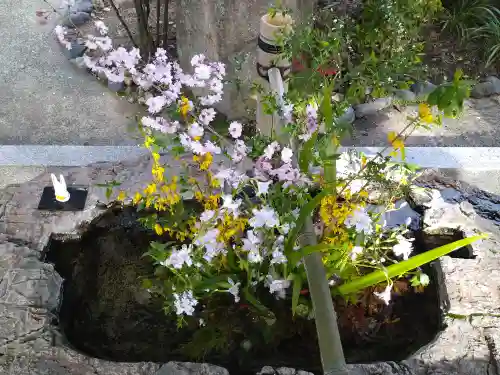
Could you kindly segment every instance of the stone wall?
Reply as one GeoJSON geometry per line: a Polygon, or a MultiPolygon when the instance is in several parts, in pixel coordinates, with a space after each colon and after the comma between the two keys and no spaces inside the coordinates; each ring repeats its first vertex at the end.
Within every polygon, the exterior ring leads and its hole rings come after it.
{"type": "MultiPolygon", "coordinates": [[[[192,55],[202,53],[214,61],[220,61],[227,64],[227,78],[234,82],[238,80],[242,82],[242,86],[239,91],[234,84],[226,84],[225,89],[225,99],[217,108],[231,119],[244,117],[255,119],[252,112],[255,108],[255,100],[250,98],[250,86],[252,81],[257,79],[256,68],[256,53],[260,19],[275,2],[271,0],[178,0],[176,27],[177,27],[177,44],[180,64],[185,69],[189,69],[192,55]]],[[[316,0],[283,0],[283,5],[293,10],[293,16],[297,21],[308,20],[316,0]]]]}

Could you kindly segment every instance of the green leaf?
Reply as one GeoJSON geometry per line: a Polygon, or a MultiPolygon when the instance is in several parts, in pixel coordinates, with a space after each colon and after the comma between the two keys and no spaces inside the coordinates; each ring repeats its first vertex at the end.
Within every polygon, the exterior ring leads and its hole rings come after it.
{"type": "Polygon", "coordinates": [[[295,316],[296,310],[298,305],[300,294],[300,292],[302,288],[302,277],[298,274],[294,274],[293,277],[293,282],[292,303],[292,315],[295,316]]]}
{"type": "Polygon", "coordinates": [[[268,316],[272,314],[270,310],[259,301],[253,295],[249,290],[247,286],[246,288],[243,289],[243,294],[246,300],[247,301],[251,304],[261,313],[268,316]]]}
{"type": "Polygon", "coordinates": [[[317,138],[317,132],[315,132],[309,140],[305,142],[300,151],[299,156],[299,165],[300,169],[303,173],[307,173],[309,170],[309,166],[311,162],[313,156],[314,148],[317,138]]]}
{"type": "Polygon", "coordinates": [[[301,258],[314,253],[317,252],[321,252],[321,251],[334,249],[338,246],[337,245],[327,244],[320,244],[316,245],[306,246],[300,249],[301,250],[293,251],[288,257],[290,264],[295,265],[301,258]]]}
{"type": "Polygon", "coordinates": [[[415,256],[407,260],[388,266],[385,273],[381,270],[377,270],[368,274],[341,285],[334,289],[333,292],[343,295],[354,293],[387,280],[387,278],[391,278],[402,275],[411,270],[419,267],[451,252],[462,247],[467,246],[476,241],[487,237],[486,233],[457,241],[426,252],[415,256]]]}
{"type": "Polygon", "coordinates": [[[462,79],[463,75],[463,70],[461,69],[457,69],[454,74],[454,78],[453,79],[455,83],[457,83],[462,79]]]}
{"type": "Polygon", "coordinates": [[[109,200],[112,194],[112,189],[113,188],[109,187],[107,189],[106,187],[106,192],[105,194],[107,199],[109,200]]]}
{"type": "Polygon", "coordinates": [[[195,284],[194,283],[193,289],[197,291],[203,291],[203,293],[206,289],[213,290],[220,288],[218,287],[229,288],[228,278],[231,278],[232,274],[223,274],[214,277],[208,278],[206,278],[199,282],[195,284]]]}
{"type": "Polygon", "coordinates": [[[321,202],[322,199],[329,194],[330,194],[330,190],[324,189],[310,201],[305,205],[303,206],[295,223],[295,227],[291,230],[284,248],[285,252],[287,256],[293,252],[293,249],[299,234],[303,227],[306,220],[311,217],[314,210],[321,202]]]}

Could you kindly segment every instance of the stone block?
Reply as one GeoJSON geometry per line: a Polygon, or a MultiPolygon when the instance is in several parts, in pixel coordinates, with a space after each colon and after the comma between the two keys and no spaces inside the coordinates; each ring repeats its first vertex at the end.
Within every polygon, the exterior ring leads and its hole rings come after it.
{"type": "Polygon", "coordinates": [[[383,98],[379,98],[374,100],[367,103],[358,104],[354,107],[355,111],[356,118],[359,118],[375,114],[380,111],[388,107],[392,104],[393,97],[387,97],[383,98]]]}

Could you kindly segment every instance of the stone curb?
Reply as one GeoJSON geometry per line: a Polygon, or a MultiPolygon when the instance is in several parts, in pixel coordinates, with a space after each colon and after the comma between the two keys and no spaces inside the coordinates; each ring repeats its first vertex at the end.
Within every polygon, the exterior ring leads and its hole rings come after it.
{"type": "MultiPolygon", "coordinates": [[[[19,375],[54,373],[65,375],[203,375],[228,375],[227,369],[206,364],[180,363],[170,362],[162,366],[155,363],[118,363],[87,357],[69,348],[57,328],[52,325],[52,318],[57,312],[62,280],[50,264],[42,263],[43,251],[51,236],[74,238],[79,237],[86,225],[104,212],[99,202],[106,202],[103,189],[94,185],[115,180],[124,183],[119,187],[130,194],[144,187],[150,176],[150,158],[146,156],[130,161],[115,163],[97,163],[87,167],[71,168],[64,173],[68,184],[90,185],[86,209],[79,213],[43,212],[36,209],[43,187],[50,183],[49,175],[43,174],[28,183],[9,186],[0,192],[0,341],[0,368],[2,374],[19,375]]],[[[433,264],[441,272],[443,281],[440,298],[441,304],[449,310],[445,328],[434,341],[407,360],[399,363],[389,362],[349,366],[351,375],[432,375],[445,374],[468,375],[499,375],[497,371],[500,359],[497,350],[500,344],[500,293],[500,256],[498,252],[500,237],[499,223],[487,218],[484,213],[500,204],[500,198],[458,185],[452,181],[443,181],[437,173],[428,172],[418,182],[426,188],[423,194],[414,192],[410,196],[413,206],[423,210],[423,219],[428,231],[461,230],[467,237],[481,230],[491,233],[491,238],[472,245],[473,259],[444,257],[433,264]]],[[[307,375],[304,371],[283,368],[275,369],[265,366],[260,374],[307,375]]]]}

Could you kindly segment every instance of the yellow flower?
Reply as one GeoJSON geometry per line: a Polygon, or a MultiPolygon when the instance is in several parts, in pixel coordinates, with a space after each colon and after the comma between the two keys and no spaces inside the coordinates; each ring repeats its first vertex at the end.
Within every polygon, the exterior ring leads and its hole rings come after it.
{"type": "Polygon", "coordinates": [[[146,136],[144,143],[144,146],[149,149],[154,142],[154,138],[150,136],[146,136]]]}
{"type": "Polygon", "coordinates": [[[140,193],[138,192],[136,192],[133,199],[133,204],[136,205],[142,200],[142,197],[140,193]]]}
{"type": "Polygon", "coordinates": [[[156,152],[152,152],[152,156],[155,163],[158,163],[160,159],[160,155],[156,152]]]}
{"type": "Polygon", "coordinates": [[[363,198],[367,198],[369,197],[369,193],[367,191],[363,190],[362,190],[358,192],[358,195],[363,198]]]}
{"type": "Polygon", "coordinates": [[[164,233],[164,229],[162,227],[159,223],[156,223],[154,228],[156,233],[159,235],[162,235],[164,233]]]}
{"type": "Polygon", "coordinates": [[[211,172],[207,172],[207,177],[209,184],[210,187],[212,188],[216,188],[220,187],[220,183],[218,179],[214,178],[213,174],[211,172]]]}
{"type": "Polygon", "coordinates": [[[234,236],[243,232],[247,223],[247,219],[243,218],[235,218],[231,215],[226,214],[220,225],[216,228],[220,231],[217,240],[220,242],[227,242],[234,236]]]}
{"type": "Polygon", "coordinates": [[[427,123],[432,123],[433,121],[433,116],[431,110],[431,109],[428,104],[424,103],[420,103],[422,104],[419,104],[419,116],[421,120],[427,123]]]}
{"type": "Polygon", "coordinates": [[[209,168],[212,163],[213,159],[213,157],[211,153],[208,152],[201,156],[197,155],[193,155],[193,161],[199,164],[199,167],[201,171],[205,171],[209,168]]]}
{"type": "Polygon", "coordinates": [[[199,191],[196,191],[195,194],[195,199],[200,202],[202,202],[204,197],[203,198],[203,194],[199,191]]]}
{"type": "Polygon", "coordinates": [[[117,197],[117,200],[123,202],[126,198],[127,197],[125,192],[124,191],[120,191],[117,197]]]}
{"type": "Polygon", "coordinates": [[[185,96],[182,96],[181,98],[181,102],[179,110],[182,116],[186,117],[190,109],[191,109],[189,101],[185,96]]]}
{"type": "Polygon", "coordinates": [[[152,168],[152,174],[155,180],[159,182],[162,181],[164,176],[165,168],[158,164],[155,164],[152,168]]]}
{"type": "Polygon", "coordinates": [[[157,192],[157,187],[155,183],[150,183],[144,190],[144,194],[148,196],[151,195],[152,195],[157,192]]]}
{"type": "Polygon", "coordinates": [[[205,210],[214,210],[218,208],[219,206],[220,193],[215,195],[211,195],[206,198],[204,205],[205,210]]]}
{"type": "Polygon", "coordinates": [[[397,152],[399,149],[404,159],[404,152],[405,148],[404,141],[401,137],[396,134],[396,133],[392,131],[388,133],[388,140],[392,145],[395,151],[390,153],[391,156],[397,156],[397,152]]]}
{"type": "Polygon", "coordinates": [[[149,195],[146,199],[145,205],[148,209],[149,208],[152,206],[153,206],[154,202],[154,198],[150,196],[149,195]]]}

